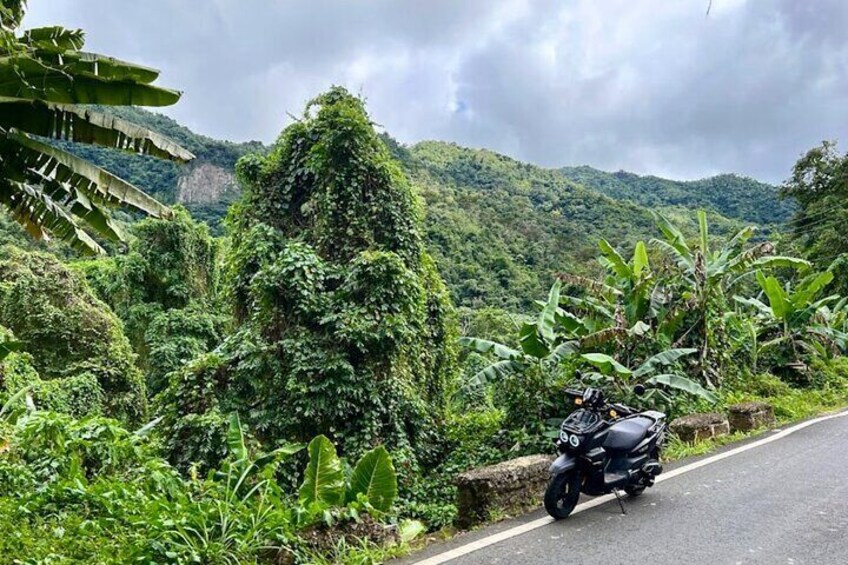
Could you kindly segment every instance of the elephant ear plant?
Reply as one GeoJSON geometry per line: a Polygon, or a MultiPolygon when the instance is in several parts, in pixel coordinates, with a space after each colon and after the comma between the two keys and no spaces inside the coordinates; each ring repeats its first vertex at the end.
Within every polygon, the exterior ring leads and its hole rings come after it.
{"type": "Polygon", "coordinates": [[[319,435],[310,442],[307,449],[309,460],[299,492],[298,500],[301,506],[301,521],[308,522],[316,518],[321,518],[330,525],[336,517],[334,512],[345,506],[350,516],[357,519],[361,509],[378,516],[389,512],[398,492],[396,473],[389,454],[383,446],[379,446],[365,453],[355,465],[348,479],[345,472],[345,461],[338,457],[335,446],[326,436],[319,435]]]}
{"type": "Polygon", "coordinates": [[[121,205],[157,217],[169,217],[169,209],[135,186],[81,158],[59,148],[50,139],[97,145],[180,162],[191,160],[195,156],[172,141],[149,130],[81,105],[132,106],[169,106],[179,101],[180,92],[152,85],[160,73],[156,70],[83,50],[85,33],[56,26],[17,31],[25,9],[24,0],[3,0],[0,12],[0,194],[0,202],[29,233],[39,239],[57,236],[82,253],[99,254],[105,251],[88,231],[111,241],[123,241],[124,235],[108,209],[121,205]]]}

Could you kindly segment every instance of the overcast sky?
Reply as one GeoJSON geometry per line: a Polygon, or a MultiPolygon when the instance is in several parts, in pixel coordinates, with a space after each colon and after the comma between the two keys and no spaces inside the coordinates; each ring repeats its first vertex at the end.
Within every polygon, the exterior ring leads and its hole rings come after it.
{"type": "Polygon", "coordinates": [[[55,24],[85,29],[88,49],[162,69],[160,83],[186,92],[180,103],[165,112],[199,133],[223,139],[272,141],[289,120],[287,113],[300,114],[306,101],[332,84],[342,84],[366,97],[373,119],[404,143],[436,138],[493,150],[550,167],[587,164],[606,170],[622,169],[677,178],[696,178],[720,172],[734,172],[773,182],[784,180],[799,154],[824,139],[841,139],[848,150],[848,0],[715,0],[707,18],[707,0],[272,0],[31,0],[26,27],[55,24]]]}

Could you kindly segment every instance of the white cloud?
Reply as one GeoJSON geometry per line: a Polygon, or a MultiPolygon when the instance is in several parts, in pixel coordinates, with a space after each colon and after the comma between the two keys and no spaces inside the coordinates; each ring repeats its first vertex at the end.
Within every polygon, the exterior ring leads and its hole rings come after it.
{"type": "Polygon", "coordinates": [[[166,111],[200,133],[224,138],[273,140],[286,122],[286,112],[299,113],[307,100],[334,83],[366,95],[373,118],[401,140],[441,139],[490,148],[545,165],[588,164],[604,168],[691,178],[731,170],[776,182],[785,177],[798,154],[825,138],[845,137],[848,129],[848,35],[848,4],[840,0],[815,2],[738,0],[714,0],[709,17],[704,16],[708,0],[683,2],[651,1],[455,0],[351,2],[347,0],[273,1],[247,0],[114,2],[109,0],[31,0],[27,25],[59,24],[86,29],[91,49],[162,68],[162,83],[187,92],[179,105],[166,111]]]}

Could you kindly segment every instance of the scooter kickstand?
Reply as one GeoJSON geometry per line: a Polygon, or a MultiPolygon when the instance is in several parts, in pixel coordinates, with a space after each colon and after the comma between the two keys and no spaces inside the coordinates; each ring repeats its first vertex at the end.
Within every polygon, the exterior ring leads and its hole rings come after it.
{"type": "Polygon", "coordinates": [[[613,489],[613,493],[614,493],[619,504],[622,514],[622,515],[626,515],[627,513],[622,501],[619,489],[615,488],[617,489],[613,489]]]}

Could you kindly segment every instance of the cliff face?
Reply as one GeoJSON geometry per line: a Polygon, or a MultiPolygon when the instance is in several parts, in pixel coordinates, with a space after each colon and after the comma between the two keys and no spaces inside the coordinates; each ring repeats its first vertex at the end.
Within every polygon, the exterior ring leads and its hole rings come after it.
{"type": "Polygon", "coordinates": [[[188,166],[182,171],[177,186],[177,202],[184,204],[205,204],[218,202],[226,194],[237,191],[237,186],[233,172],[207,162],[197,162],[188,166]]]}

